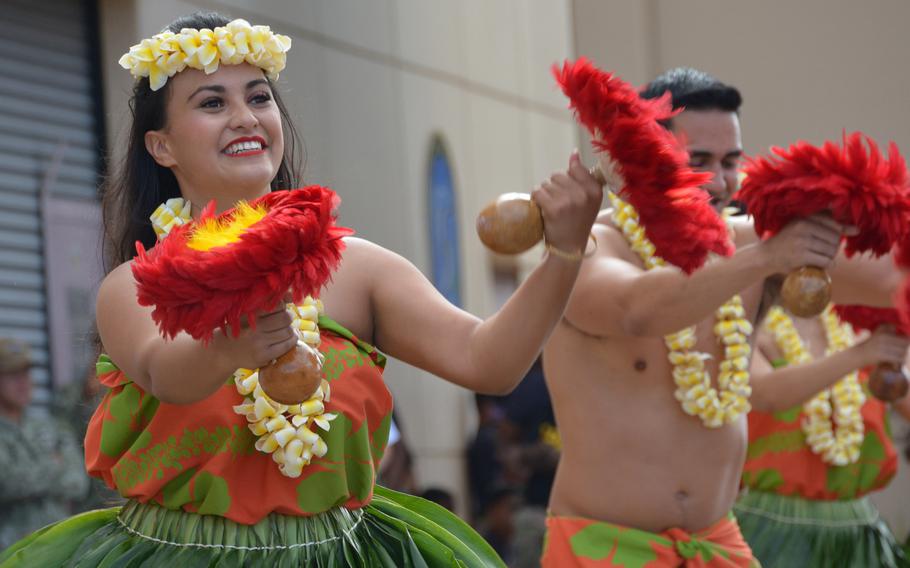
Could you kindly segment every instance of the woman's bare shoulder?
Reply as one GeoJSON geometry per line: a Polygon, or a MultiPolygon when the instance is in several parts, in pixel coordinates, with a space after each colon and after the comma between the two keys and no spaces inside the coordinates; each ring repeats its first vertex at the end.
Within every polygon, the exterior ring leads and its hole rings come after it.
{"type": "Polygon", "coordinates": [[[98,294],[98,303],[100,304],[109,302],[122,296],[123,292],[127,290],[131,291],[135,289],[135,281],[132,274],[131,265],[131,261],[127,261],[110,271],[104,278],[101,283],[98,294]]]}
{"type": "Polygon", "coordinates": [[[382,246],[360,237],[345,237],[345,249],[343,253],[342,266],[359,271],[376,269],[389,264],[402,261],[406,262],[402,256],[382,246]]]}

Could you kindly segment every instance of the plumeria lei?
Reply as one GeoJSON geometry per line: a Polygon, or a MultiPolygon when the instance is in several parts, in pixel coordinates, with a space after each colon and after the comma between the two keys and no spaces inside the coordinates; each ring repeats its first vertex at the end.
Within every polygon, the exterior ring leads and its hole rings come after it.
{"type": "MultiPolygon", "coordinates": [[[[233,407],[235,412],[246,417],[250,429],[258,438],[255,444],[257,450],[271,455],[283,475],[293,478],[300,477],[304,466],[308,465],[314,457],[323,457],[328,449],[326,443],[314,430],[318,428],[328,432],[332,420],[336,418],[335,413],[326,413],[325,405],[330,399],[330,385],[325,379],[309,399],[297,405],[283,405],[271,399],[263,392],[258,380],[258,369],[236,369],[233,377],[237,390],[244,398],[243,403],[233,407]]],[[[293,317],[293,326],[300,342],[315,350],[321,341],[318,325],[318,319],[323,310],[322,302],[307,295],[302,305],[286,304],[293,317]]],[[[173,227],[190,222],[191,203],[181,198],[174,198],[160,205],[151,216],[152,225],[159,239],[163,239],[173,227]]]]}
{"type": "MultiPolygon", "coordinates": [[[[675,396],[687,414],[699,417],[707,428],[717,428],[734,422],[750,410],[749,364],[751,349],[749,338],[754,329],[751,322],[746,319],[741,297],[736,295],[717,309],[714,332],[724,346],[725,356],[719,367],[718,383],[717,388],[712,387],[710,374],[705,367],[705,362],[711,356],[695,350],[697,329],[693,326],[665,336],[664,340],[669,350],[668,357],[673,367],[673,376],[676,387],[675,396]]],[[[664,266],[665,262],[655,255],[655,247],[647,238],[634,208],[611,192],[609,197],[613,206],[612,219],[616,227],[620,229],[633,251],[637,253],[648,269],[664,266]]]]}
{"type": "Polygon", "coordinates": [[[246,63],[262,68],[270,79],[276,80],[286,64],[286,54],[292,45],[289,36],[273,33],[268,26],[253,25],[242,19],[235,19],[226,25],[212,29],[200,29],[184,28],[178,33],[164,31],[133,46],[119,59],[119,64],[137,78],[148,77],[151,90],[156,91],[162,87],[170,77],[188,67],[203,70],[208,74],[215,72],[220,64],[231,65],[246,63]]]}
{"type": "MultiPolygon", "coordinates": [[[[861,446],[864,438],[864,426],[861,410],[866,398],[858,379],[858,371],[853,371],[828,389],[824,389],[803,405],[805,416],[802,427],[808,445],[824,462],[837,466],[853,464],[859,459],[861,446]]],[[[769,312],[766,325],[789,364],[802,364],[812,361],[813,357],[804,344],[790,316],[781,307],[774,307],[769,312]]],[[[820,316],[827,338],[826,356],[844,350],[855,344],[855,338],[851,326],[841,323],[830,304],[820,316]]]]}

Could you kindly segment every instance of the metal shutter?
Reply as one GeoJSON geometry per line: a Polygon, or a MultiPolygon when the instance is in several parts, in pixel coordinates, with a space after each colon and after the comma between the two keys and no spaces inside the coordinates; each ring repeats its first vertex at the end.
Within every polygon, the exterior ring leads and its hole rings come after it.
{"type": "Polygon", "coordinates": [[[0,335],[18,337],[30,343],[36,364],[32,376],[36,384],[34,402],[38,406],[48,403],[50,396],[48,317],[39,199],[39,192],[55,159],[60,159],[57,174],[48,186],[51,198],[72,200],[82,203],[96,201],[98,156],[96,102],[93,96],[93,83],[97,75],[92,68],[87,12],[84,0],[5,0],[0,7],[0,335]]]}

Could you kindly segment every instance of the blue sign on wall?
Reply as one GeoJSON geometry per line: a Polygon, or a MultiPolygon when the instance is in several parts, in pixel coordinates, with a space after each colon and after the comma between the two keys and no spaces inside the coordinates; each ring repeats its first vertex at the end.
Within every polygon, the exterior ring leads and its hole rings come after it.
{"type": "Polygon", "coordinates": [[[460,281],[460,258],[457,205],[452,173],[445,147],[438,135],[433,141],[428,176],[428,212],[431,252],[432,282],[448,301],[457,306],[461,306],[460,281]]]}

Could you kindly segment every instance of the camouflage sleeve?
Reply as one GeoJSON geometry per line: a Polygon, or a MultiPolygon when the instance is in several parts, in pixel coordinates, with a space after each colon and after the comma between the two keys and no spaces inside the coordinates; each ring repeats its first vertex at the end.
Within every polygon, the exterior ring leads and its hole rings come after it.
{"type": "Polygon", "coordinates": [[[0,486],[0,504],[33,497],[39,497],[49,493],[56,481],[56,470],[39,463],[18,430],[3,428],[0,432],[0,486]]]}
{"type": "Polygon", "coordinates": [[[85,497],[89,488],[89,479],[85,469],[84,452],[81,445],[70,428],[64,424],[57,423],[56,457],[57,482],[54,487],[54,494],[64,499],[79,499],[85,497]]]}

